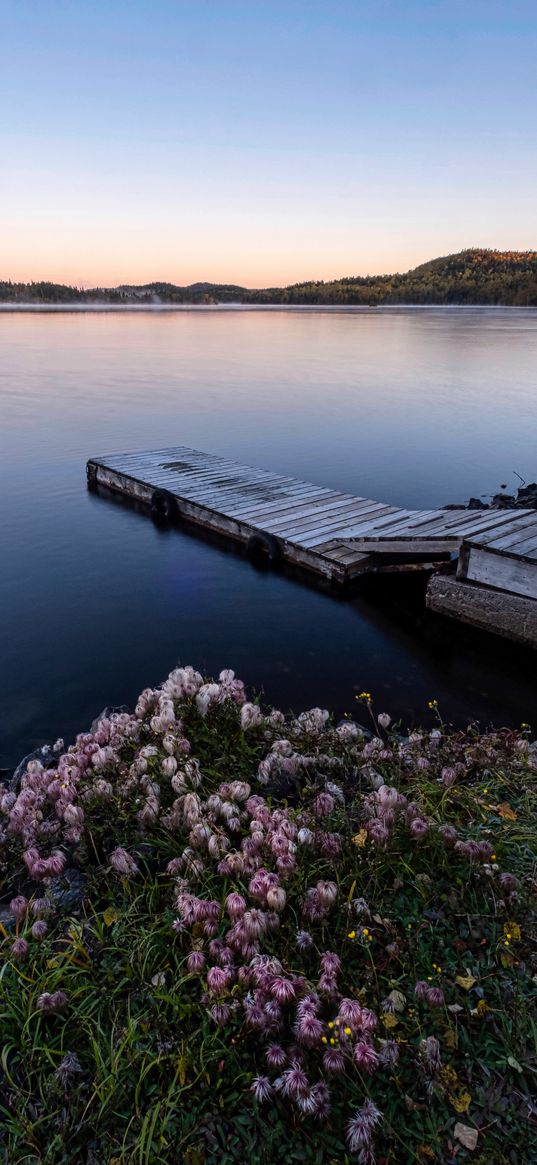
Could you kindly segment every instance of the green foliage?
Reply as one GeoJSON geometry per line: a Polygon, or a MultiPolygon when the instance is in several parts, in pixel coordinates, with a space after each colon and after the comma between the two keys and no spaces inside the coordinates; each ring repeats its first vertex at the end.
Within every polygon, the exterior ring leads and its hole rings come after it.
{"type": "Polygon", "coordinates": [[[481,249],[471,249],[433,260],[403,274],[343,278],[331,281],[306,281],[283,288],[249,289],[230,284],[197,283],[187,286],[156,282],[140,286],[132,285],[111,289],[100,288],[84,290],[51,283],[20,284],[0,280],[0,302],[79,303],[156,304],[190,304],[241,303],[259,304],[357,306],[371,307],[403,305],[480,305],[537,306],[537,252],[503,252],[481,249]]]}
{"type": "MultiPolygon", "coordinates": [[[[3,1165],[153,1165],[350,1165],[344,1134],[349,1114],[369,1094],[384,1114],[377,1149],[377,1165],[422,1165],[474,1161],[479,1165],[512,1165],[537,1159],[537,1134],[529,1123],[536,1073],[529,895],[534,866],[536,765],[525,732],[480,735],[476,732],[420,734],[400,745],[396,733],[386,732],[364,755],[365,737],[349,749],[329,724],[321,736],[310,736],[293,720],[277,728],[309,759],[296,786],[279,801],[293,815],[309,804],[332,757],[346,801],[332,810],[328,827],[342,837],[342,856],[335,861],[307,848],[287,884],[287,905],[268,948],[288,968],[316,982],[319,951],[330,949],[342,958],[346,990],[380,1014],[385,1036],[396,1040],[402,1057],[391,1073],[345,1081],[335,1087],[329,1120],[321,1125],[291,1112],[277,1095],[263,1108],[254,1103],[249,1089],[253,1077],[266,1070],[261,1039],[246,1027],[240,1010],[224,1028],[216,1028],[200,998],[200,978],[186,970],[191,935],[173,932],[173,889],[165,866],[180,853],[185,839],[159,822],[140,830],[135,798],[102,805],[86,800],[86,834],[71,856],[85,877],[84,894],[76,909],[58,910],[42,943],[31,942],[27,921],[19,928],[30,940],[29,958],[19,963],[11,955],[14,921],[5,920],[0,958],[0,1160],[3,1165]],[[397,824],[387,847],[373,846],[364,827],[364,808],[373,776],[397,787],[431,825],[419,843],[397,824]],[[316,930],[314,950],[299,954],[294,940],[306,889],[320,878],[334,878],[339,889],[336,909],[316,930]],[[442,841],[434,826],[448,822],[467,837],[495,846],[489,862],[472,867],[442,841]],[[121,878],[106,859],[119,842],[135,853],[139,874],[121,878]],[[423,1072],[419,1049],[424,1036],[438,1039],[443,1065],[433,1076],[423,1072]],[[447,1006],[432,1010],[413,997],[417,979],[442,987],[447,1006]],[[66,991],[70,1006],[62,1013],[46,1014],[36,1004],[42,992],[66,991]],[[466,1149],[455,1137],[457,1121],[480,1134],[476,1153],[466,1149]],[[520,893],[505,897],[498,888],[497,870],[517,875],[520,893]],[[368,927],[348,920],[357,897],[369,903],[368,927]],[[80,1067],[65,1078],[60,1067],[68,1054],[76,1054],[80,1067]],[[459,774],[452,785],[441,777],[450,763],[459,774]],[[382,1006],[389,993],[397,993],[394,1012],[382,1006]]],[[[236,706],[228,702],[201,716],[192,700],[178,707],[184,732],[201,767],[204,798],[226,781],[246,778],[259,793],[256,772],[277,734],[267,722],[243,732],[236,706]]],[[[8,841],[3,863],[3,896],[32,891],[23,874],[17,841],[8,841]]],[[[221,901],[239,883],[206,862],[195,892],[221,901]]],[[[160,745],[149,765],[156,780],[164,754],[160,745]]],[[[126,747],[123,758],[134,755],[135,744],[126,747]]]]}

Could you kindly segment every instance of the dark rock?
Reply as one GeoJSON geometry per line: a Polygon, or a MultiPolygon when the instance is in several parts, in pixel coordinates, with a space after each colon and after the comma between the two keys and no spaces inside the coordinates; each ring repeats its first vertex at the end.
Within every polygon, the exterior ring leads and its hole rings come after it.
{"type": "Polygon", "coordinates": [[[28,763],[32,760],[39,760],[44,768],[50,768],[55,765],[58,757],[58,753],[50,744],[45,744],[32,752],[23,758],[14,771],[9,783],[10,790],[13,792],[18,792],[22,776],[26,770],[28,763]]]}
{"type": "Polygon", "coordinates": [[[497,508],[515,508],[515,497],[512,495],[501,493],[493,495],[491,506],[497,508]]]}
{"type": "Polygon", "coordinates": [[[532,508],[537,508],[537,483],[531,483],[526,486],[520,487],[517,492],[517,504],[532,508]]]}
{"type": "Polygon", "coordinates": [[[462,503],[450,503],[443,506],[442,508],[446,510],[466,510],[466,505],[462,503]]]}
{"type": "Polygon", "coordinates": [[[479,498],[471,497],[468,503],[467,509],[472,510],[485,510],[489,508],[488,504],[484,502],[479,498]]]}
{"type": "Polygon", "coordinates": [[[73,866],[67,866],[61,877],[51,879],[49,886],[49,895],[57,908],[67,912],[71,912],[80,906],[85,896],[86,879],[83,873],[77,868],[73,866]]]}

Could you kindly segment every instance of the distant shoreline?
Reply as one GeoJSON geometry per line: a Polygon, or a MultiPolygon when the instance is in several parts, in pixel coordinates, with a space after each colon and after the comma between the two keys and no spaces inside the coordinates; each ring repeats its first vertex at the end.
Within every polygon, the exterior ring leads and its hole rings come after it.
{"type": "Polygon", "coordinates": [[[384,307],[477,307],[496,306],[537,307],[537,251],[520,252],[471,249],[429,261],[408,272],[374,276],[346,276],[328,281],[312,279],[281,287],[248,288],[235,283],[221,283],[202,281],[181,285],[164,281],[154,281],[143,284],[121,284],[115,287],[76,287],[45,280],[25,282],[0,279],[0,303],[24,307],[52,307],[101,309],[132,308],[166,308],[319,307],[373,309],[384,307]]]}
{"type": "Polygon", "coordinates": [[[0,314],[43,313],[47,314],[84,313],[108,313],[123,314],[134,313],[173,314],[189,312],[275,312],[280,311],[310,313],[322,312],[356,314],[385,313],[412,311],[512,311],[537,312],[537,304],[523,305],[518,304],[476,303],[425,304],[415,303],[381,304],[377,305],[318,303],[309,304],[287,303],[231,303],[225,302],[212,304],[198,303],[163,304],[131,303],[120,304],[108,303],[83,303],[11,302],[0,303],[0,314]]]}

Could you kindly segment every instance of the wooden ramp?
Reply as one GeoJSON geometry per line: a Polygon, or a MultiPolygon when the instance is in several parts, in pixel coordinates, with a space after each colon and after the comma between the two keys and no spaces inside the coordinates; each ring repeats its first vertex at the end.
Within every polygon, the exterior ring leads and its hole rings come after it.
{"type": "Polygon", "coordinates": [[[245,543],[263,545],[276,556],[339,583],[381,569],[436,562],[457,552],[464,538],[503,529],[523,522],[536,511],[490,510],[478,511],[440,509],[427,511],[408,510],[240,464],[230,460],[181,446],[155,451],[109,455],[87,461],[88,482],[93,486],[101,485],[154,507],[162,504],[162,495],[172,500],[175,516],[245,543]]]}

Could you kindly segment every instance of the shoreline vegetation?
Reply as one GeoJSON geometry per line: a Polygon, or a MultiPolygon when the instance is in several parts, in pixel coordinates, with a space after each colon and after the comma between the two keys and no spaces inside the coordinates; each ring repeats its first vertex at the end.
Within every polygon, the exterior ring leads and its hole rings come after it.
{"type": "Polygon", "coordinates": [[[305,281],[281,288],[249,289],[238,285],[201,282],[183,286],[157,281],[141,285],[122,285],[118,287],[85,289],[44,281],[23,283],[0,279],[0,304],[87,306],[217,305],[222,304],[264,305],[403,306],[445,305],[537,307],[537,252],[503,252],[481,249],[469,249],[462,252],[432,260],[408,272],[390,275],[346,277],[330,281],[305,281]]]}
{"type": "Polygon", "coordinates": [[[337,725],[318,707],[295,717],[253,703],[232,670],[209,682],[190,667],[177,667],[160,687],[143,690],[133,711],[106,712],[66,750],[62,741],[40,759],[28,760],[0,792],[0,1001],[3,1045],[0,1080],[0,1160],[16,1165],[233,1165],[248,1159],[255,1165],[430,1165],[507,1165],[537,1159],[537,1123],[535,1118],[534,919],[529,905],[535,886],[535,801],[537,745],[525,723],[516,731],[450,730],[433,698],[436,728],[406,733],[362,691],[356,712],[367,728],[349,718],[337,725]]]}

